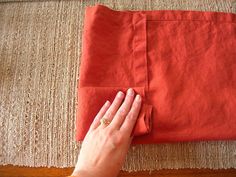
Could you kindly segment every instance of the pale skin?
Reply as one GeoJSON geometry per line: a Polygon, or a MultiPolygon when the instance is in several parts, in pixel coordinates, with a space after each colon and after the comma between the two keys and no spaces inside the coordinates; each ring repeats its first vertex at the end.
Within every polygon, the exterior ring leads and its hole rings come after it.
{"type": "Polygon", "coordinates": [[[112,103],[108,101],[104,104],[94,119],[85,137],[79,154],[77,163],[75,168],[71,176],[92,177],[116,177],[118,174],[125,160],[125,158],[133,138],[131,134],[140,111],[141,105],[142,100],[140,95],[135,95],[134,89],[128,89],[126,94],[120,91],[117,94],[115,98],[112,103]],[[100,119],[104,117],[112,122],[108,125],[100,124],[100,119]]]}

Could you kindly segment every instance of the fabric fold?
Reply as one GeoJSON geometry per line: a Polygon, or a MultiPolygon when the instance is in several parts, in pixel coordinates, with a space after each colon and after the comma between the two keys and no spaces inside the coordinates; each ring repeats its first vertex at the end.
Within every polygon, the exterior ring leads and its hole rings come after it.
{"type": "Polygon", "coordinates": [[[144,135],[150,132],[152,128],[152,115],[151,117],[153,107],[154,106],[150,105],[144,103],[143,105],[142,103],[142,107],[141,110],[139,114],[139,116],[135,125],[134,129],[132,133],[133,136],[139,136],[144,135]]]}
{"type": "MultiPolygon", "coordinates": [[[[79,98],[78,105],[77,120],[77,124],[76,122],[77,128],[76,139],[79,141],[83,140],[83,139],[87,132],[93,120],[100,109],[104,103],[108,100],[112,102],[116,95],[118,91],[123,91],[124,93],[126,92],[128,88],[120,87],[81,87],[79,90],[79,95],[78,93],[79,98]]],[[[151,130],[151,121],[152,105],[148,105],[146,102],[145,97],[145,93],[144,88],[140,87],[133,87],[134,90],[136,94],[140,94],[143,99],[143,101],[141,109],[134,128],[132,134],[134,136],[139,136],[144,135],[150,132],[151,130]]]]}
{"type": "Polygon", "coordinates": [[[144,86],[146,89],[146,91],[148,87],[148,83],[147,64],[147,43],[146,24],[146,15],[141,13],[134,13],[132,17],[133,31],[133,58],[135,67],[134,67],[136,75],[135,80],[136,78],[136,84],[144,86]]]}

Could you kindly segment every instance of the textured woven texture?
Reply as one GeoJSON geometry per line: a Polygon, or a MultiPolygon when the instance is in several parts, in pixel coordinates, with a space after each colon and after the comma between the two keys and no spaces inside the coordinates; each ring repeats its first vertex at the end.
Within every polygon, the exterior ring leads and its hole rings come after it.
{"type": "MultiPolygon", "coordinates": [[[[77,79],[79,79],[79,60],[81,53],[81,40],[83,24],[84,7],[88,5],[103,4],[115,9],[124,10],[134,10],[139,9],[146,10],[173,9],[236,12],[236,1],[230,0],[188,0],[176,0],[134,1],[130,0],[116,1],[112,0],[102,1],[38,1],[30,2],[26,0],[18,0],[26,2],[9,2],[9,0],[2,0],[0,4],[0,138],[0,164],[8,164],[32,166],[46,166],[67,167],[74,166],[81,143],[75,144],[75,121],[77,98],[77,79]]],[[[133,171],[140,170],[149,170],[167,168],[236,168],[236,141],[213,141],[211,142],[185,143],[149,145],[139,145],[131,148],[127,157],[123,170],[133,171]]]]}

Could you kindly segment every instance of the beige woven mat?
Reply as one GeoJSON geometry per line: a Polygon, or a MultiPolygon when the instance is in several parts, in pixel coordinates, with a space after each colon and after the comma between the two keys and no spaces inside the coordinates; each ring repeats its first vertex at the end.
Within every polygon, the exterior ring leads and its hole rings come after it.
{"type": "MultiPolygon", "coordinates": [[[[75,144],[75,124],[76,102],[76,85],[78,77],[79,60],[81,52],[81,40],[84,9],[85,5],[92,5],[98,3],[110,6],[115,9],[168,9],[201,10],[213,11],[236,12],[235,1],[230,0],[209,0],[205,1],[201,0],[196,1],[178,0],[133,1],[131,0],[116,1],[112,0],[104,1],[61,1],[27,2],[5,2],[10,0],[0,3],[0,164],[9,164],[31,166],[45,166],[68,167],[74,166],[79,150],[80,144],[75,144]]],[[[135,171],[138,170],[149,170],[167,168],[236,168],[236,141],[214,141],[210,142],[186,143],[149,145],[139,145],[129,151],[123,170],[135,171]]]]}

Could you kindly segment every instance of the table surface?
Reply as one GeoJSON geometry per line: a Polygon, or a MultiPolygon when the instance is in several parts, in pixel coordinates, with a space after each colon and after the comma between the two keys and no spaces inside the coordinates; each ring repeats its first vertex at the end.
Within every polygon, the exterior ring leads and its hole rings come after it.
{"type": "MultiPolygon", "coordinates": [[[[229,177],[236,177],[236,169],[223,169],[219,170],[201,169],[183,169],[179,170],[161,170],[149,172],[148,171],[134,172],[131,173],[127,172],[121,171],[118,177],[132,177],[136,176],[141,177],[216,177],[220,176],[229,177]]],[[[64,177],[71,174],[73,168],[39,168],[25,167],[21,167],[9,165],[5,166],[0,166],[0,176],[3,177],[56,177],[64,177]]]]}

